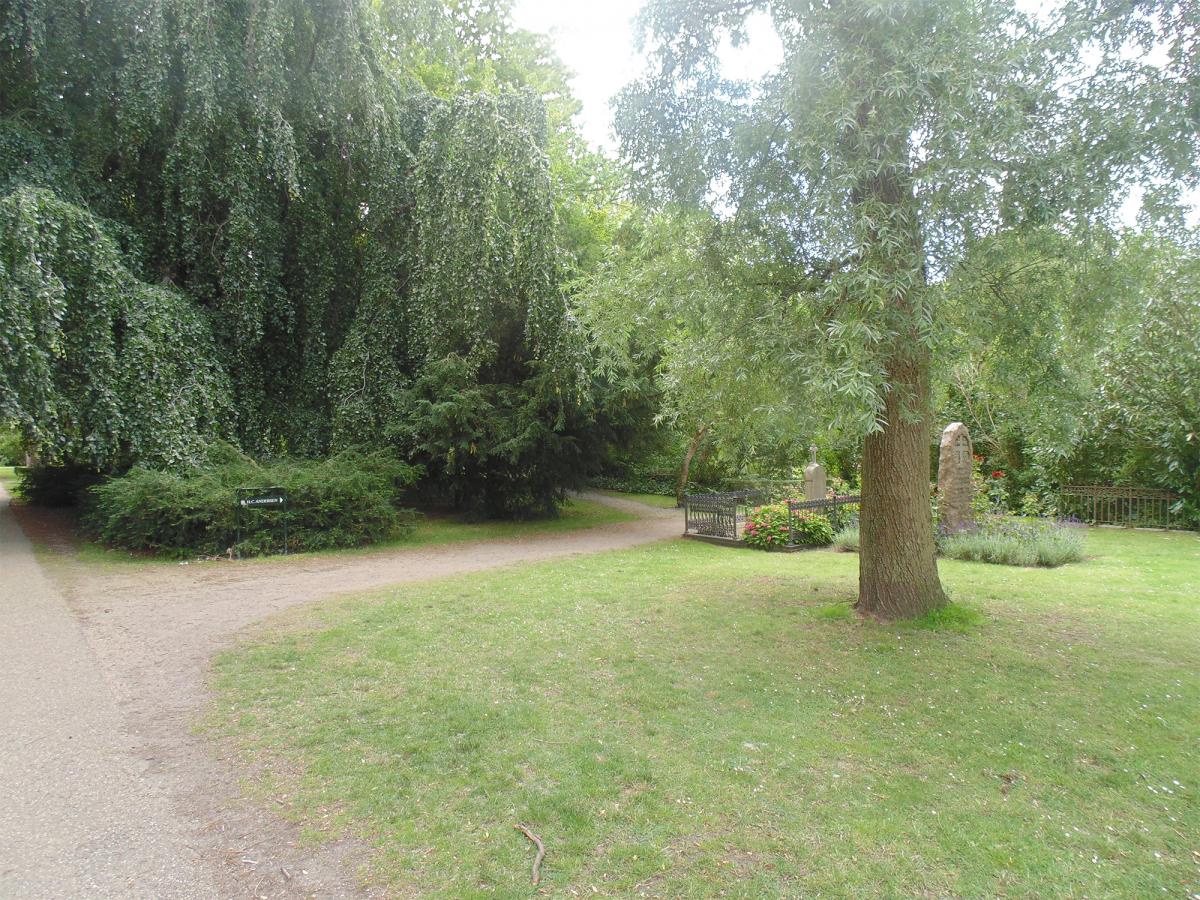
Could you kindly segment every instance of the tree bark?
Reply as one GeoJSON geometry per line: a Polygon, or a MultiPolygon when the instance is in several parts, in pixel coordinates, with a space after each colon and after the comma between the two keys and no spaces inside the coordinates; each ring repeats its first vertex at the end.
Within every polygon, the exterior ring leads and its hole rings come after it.
{"type": "Polygon", "coordinates": [[[708,426],[703,426],[696,433],[690,443],[682,465],[676,493],[677,506],[683,506],[685,492],[689,477],[691,463],[706,435],[708,430],[708,426]]]}
{"type": "Polygon", "coordinates": [[[902,359],[894,360],[888,370],[889,391],[884,409],[885,427],[864,439],[860,521],[859,596],[856,606],[861,615],[886,620],[918,616],[947,604],[938,574],[930,502],[929,467],[929,353],[907,352],[902,359]]]}

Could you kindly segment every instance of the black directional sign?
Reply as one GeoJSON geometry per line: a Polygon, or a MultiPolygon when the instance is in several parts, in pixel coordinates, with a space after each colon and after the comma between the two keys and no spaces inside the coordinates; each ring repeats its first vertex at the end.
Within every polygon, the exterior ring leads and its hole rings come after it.
{"type": "Polygon", "coordinates": [[[287,504],[287,494],[282,492],[266,492],[259,494],[238,497],[238,503],[243,508],[285,508],[287,504]]]}
{"type": "Polygon", "coordinates": [[[243,519],[246,514],[253,512],[261,512],[278,511],[282,512],[282,553],[287,554],[287,546],[289,497],[286,491],[279,487],[267,487],[255,488],[245,487],[236,489],[237,533],[237,542],[240,546],[243,524],[243,519]]]}

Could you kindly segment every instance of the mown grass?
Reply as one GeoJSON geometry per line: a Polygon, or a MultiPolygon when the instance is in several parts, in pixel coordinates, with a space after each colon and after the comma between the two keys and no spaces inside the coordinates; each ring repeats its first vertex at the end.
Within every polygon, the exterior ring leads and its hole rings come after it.
{"type": "Polygon", "coordinates": [[[675,498],[671,496],[643,493],[634,493],[611,490],[603,490],[599,492],[617,498],[631,500],[659,508],[668,509],[677,509],[677,503],[675,498]]]}
{"type": "Polygon", "coordinates": [[[221,656],[215,664],[216,719],[265,773],[258,784],[317,838],[346,829],[378,847],[374,877],[393,890],[444,897],[529,896],[530,846],[511,826],[524,822],[547,843],[544,887],[554,895],[695,897],[852,896],[1183,897],[1196,890],[1200,826],[1200,539],[1196,535],[1092,531],[1086,562],[1058,569],[1016,569],[948,560],[940,566],[956,605],[920,622],[881,627],[853,616],[857,555],[833,553],[750,554],[684,541],[413,586],[313,609],[221,656]]]}
{"type": "Polygon", "coordinates": [[[538,536],[606,525],[633,520],[635,516],[611,506],[589,500],[571,499],[563,506],[557,518],[522,521],[493,521],[471,522],[449,517],[428,517],[418,521],[412,533],[396,541],[393,546],[428,546],[466,541],[511,539],[538,536]]]}
{"type": "Polygon", "coordinates": [[[0,486],[2,486],[11,493],[12,488],[17,480],[17,477],[13,466],[0,466],[0,486]]]}

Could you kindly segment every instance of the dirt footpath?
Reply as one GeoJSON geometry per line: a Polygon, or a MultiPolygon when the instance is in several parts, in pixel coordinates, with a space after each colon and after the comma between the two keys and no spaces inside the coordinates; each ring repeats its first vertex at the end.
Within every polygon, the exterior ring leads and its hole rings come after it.
{"type": "Polygon", "coordinates": [[[572,555],[619,549],[677,536],[683,528],[679,513],[598,495],[589,498],[637,513],[636,521],[537,537],[323,558],[137,567],[83,565],[70,554],[52,554],[39,565],[0,488],[0,702],[5,716],[0,738],[0,780],[9,795],[0,807],[0,897],[365,897],[358,874],[367,854],[346,840],[317,848],[299,846],[296,831],[276,812],[243,798],[238,781],[245,775],[225,750],[194,730],[208,698],[205,683],[210,659],[246,627],[281,610],[337,594],[572,555]]]}

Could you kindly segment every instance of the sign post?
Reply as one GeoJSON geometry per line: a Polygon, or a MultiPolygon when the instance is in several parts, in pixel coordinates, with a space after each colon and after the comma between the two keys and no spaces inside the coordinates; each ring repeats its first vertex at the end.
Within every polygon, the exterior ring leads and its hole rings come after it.
{"type": "Polygon", "coordinates": [[[242,527],[245,514],[249,511],[279,511],[283,513],[282,527],[283,533],[283,555],[288,553],[288,521],[289,499],[287,491],[280,487],[253,488],[245,487],[236,489],[236,516],[237,542],[240,546],[242,538],[242,527]]]}

